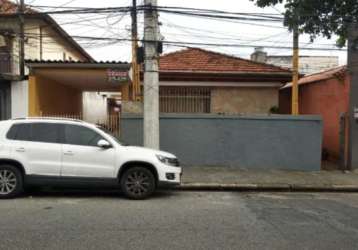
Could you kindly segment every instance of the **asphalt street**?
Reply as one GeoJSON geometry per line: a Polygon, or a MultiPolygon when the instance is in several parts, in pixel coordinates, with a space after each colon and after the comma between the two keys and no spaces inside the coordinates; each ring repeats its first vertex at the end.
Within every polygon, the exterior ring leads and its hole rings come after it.
{"type": "Polygon", "coordinates": [[[43,192],[33,193],[17,199],[0,201],[0,249],[160,249],[294,249],[349,249],[358,250],[358,194],[354,193],[267,193],[171,191],[158,193],[151,199],[143,201],[130,201],[115,192],[75,192],[43,192]]]}

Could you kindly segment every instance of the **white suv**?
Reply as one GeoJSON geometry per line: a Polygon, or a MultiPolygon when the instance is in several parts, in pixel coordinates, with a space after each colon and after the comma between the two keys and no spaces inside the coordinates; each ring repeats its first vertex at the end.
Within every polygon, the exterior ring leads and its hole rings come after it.
{"type": "Polygon", "coordinates": [[[144,199],[153,193],[157,187],[163,184],[180,184],[182,170],[176,157],[169,153],[140,147],[128,146],[123,145],[114,137],[101,128],[87,122],[66,119],[46,118],[25,118],[4,121],[0,121],[0,198],[10,198],[20,194],[25,187],[33,185],[48,186],[60,186],[65,185],[71,187],[80,185],[119,186],[126,196],[133,199],[144,199]]]}

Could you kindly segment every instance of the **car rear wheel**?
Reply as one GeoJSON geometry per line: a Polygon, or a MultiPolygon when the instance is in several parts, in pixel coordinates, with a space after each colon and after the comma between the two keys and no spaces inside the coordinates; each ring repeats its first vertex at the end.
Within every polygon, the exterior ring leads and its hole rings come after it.
{"type": "Polygon", "coordinates": [[[144,199],[150,196],[155,190],[155,177],[151,171],[144,167],[134,167],[125,171],[125,172],[122,176],[120,181],[121,189],[125,195],[127,197],[131,199],[144,199]]]}
{"type": "Polygon", "coordinates": [[[1,165],[0,168],[0,199],[12,198],[18,195],[22,192],[23,188],[23,180],[21,172],[15,167],[10,165],[1,165]]]}

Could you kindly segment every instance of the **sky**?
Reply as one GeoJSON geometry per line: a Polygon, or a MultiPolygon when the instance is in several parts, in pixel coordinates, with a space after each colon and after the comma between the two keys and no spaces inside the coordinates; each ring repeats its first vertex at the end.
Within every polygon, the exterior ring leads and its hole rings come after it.
{"type": "MultiPolygon", "coordinates": [[[[291,55],[292,51],[288,49],[269,49],[264,46],[292,46],[292,34],[280,23],[249,23],[242,21],[229,22],[221,20],[209,20],[205,18],[190,17],[161,13],[159,18],[160,24],[160,30],[163,38],[170,41],[216,43],[214,44],[226,43],[249,46],[253,47],[200,46],[202,48],[220,52],[245,58],[249,58],[255,47],[264,47],[266,52],[270,55],[291,55]]],[[[92,14],[82,15],[77,14],[65,15],[53,15],[53,17],[70,35],[103,37],[130,38],[130,27],[131,21],[129,16],[120,13],[106,14],[92,14]]],[[[251,0],[158,0],[158,6],[170,6],[211,9],[237,12],[278,14],[283,11],[283,6],[270,7],[263,9],[256,6],[251,0]]],[[[104,41],[76,40],[97,60],[130,61],[131,51],[130,42],[118,42],[114,44],[104,41]]],[[[111,7],[130,6],[132,0],[39,0],[25,0],[26,4],[37,6],[72,7],[111,7]]],[[[334,48],[336,37],[331,39],[319,38],[311,43],[308,35],[300,35],[300,47],[304,48],[325,46],[334,48]]],[[[339,64],[346,64],[347,56],[346,51],[323,51],[301,50],[300,55],[308,55],[339,56],[339,64]]],[[[143,37],[143,15],[138,15],[138,22],[139,39],[143,37]]],[[[164,53],[182,49],[182,47],[164,46],[164,53]]],[[[42,8],[38,7],[39,10],[55,10],[57,9],[42,8]]],[[[144,0],[137,0],[139,6],[144,0]]]]}

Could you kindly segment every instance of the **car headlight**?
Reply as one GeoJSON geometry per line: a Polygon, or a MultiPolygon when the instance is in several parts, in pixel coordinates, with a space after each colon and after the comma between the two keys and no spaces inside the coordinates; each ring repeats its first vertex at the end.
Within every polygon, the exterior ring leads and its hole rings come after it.
{"type": "Polygon", "coordinates": [[[175,158],[166,157],[162,155],[156,155],[156,156],[160,162],[161,162],[167,165],[172,166],[178,166],[180,165],[178,160],[179,159],[175,158]]]}

